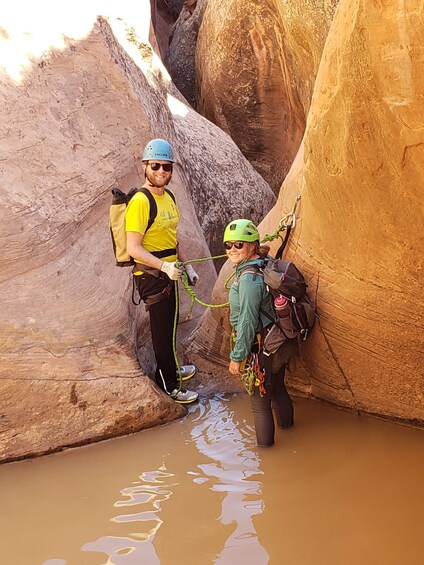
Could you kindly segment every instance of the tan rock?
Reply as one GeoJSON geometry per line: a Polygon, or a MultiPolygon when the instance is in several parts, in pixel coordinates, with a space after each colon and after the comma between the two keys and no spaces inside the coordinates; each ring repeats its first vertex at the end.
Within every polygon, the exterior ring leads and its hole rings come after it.
{"type": "Polygon", "coordinates": [[[424,36],[423,10],[407,4],[401,10],[396,2],[377,5],[362,1],[356,7],[347,2],[341,4],[328,38],[316,84],[305,139],[302,197],[302,224],[293,243],[292,250],[314,268],[321,318],[321,332],[317,332],[315,364],[309,366],[312,377],[312,392],[322,398],[339,403],[339,393],[319,384],[328,380],[320,362],[329,357],[342,382],[352,391],[350,405],[358,410],[423,423],[424,415],[420,382],[423,376],[422,297],[423,198],[422,179],[424,163],[422,118],[424,107],[420,92],[423,87],[422,60],[418,52],[424,36]]]}
{"type": "Polygon", "coordinates": [[[191,0],[185,2],[179,16],[172,29],[169,39],[169,44],[164,61],[175,85],[181,93],[194,109],[199,110],[197,103],[196,72],[195,56],[196,52],[196,44],[199,30],[208,0],[191,0]]]}
{"type": "Polygon", "coordinates": [[[201,25],[196,46],[196,83],[198,91],[197,107],[200,112],[228,133],[237,144],[245,156],[269,183],[276,194],[295,157],[304,132],[306,117],[323,46],[334,11],[336,0],[310,0],[306,2],[276,0],[269,2],[257,2],[249,0],[209,0],[201,25]]]}
{"type": "MultiPolygon", "coordinates": [[[[52,37],[42,26],[43,18],[31,20],[23,31],[4,20],[2,34],[9,48],[0,52],[0,102],[5,110],[0,117],[0,164],[4,186],[1,204],[0,236],[2,241],[0,276],[2,287],[0,362],[0,461],[5,461],[51,451],[152,426],[184,415],[187,410],[159,392],[148,377],[154,368],[145,308],[131,305],[132,288],[128,270],[115,268],[108,227],[108,211],[111,199],[110,189],[116,185],[126,189],[142,182],[140,156],[145,143],[153,137],[165,137],[174,144],[178,160],[171,187],[175,192],[182,212],[181,231],[190,258],[210,255],[198,217],[212,246],[220,241],[221,227],[234,215],[249,213],[253,193],[262,200],[254,211],[258,218],[275,202],[270,188],[249,165],[229,138],[209,122],[195,114],[181,101],[166,72],[147,41],[149,27],[144,20],[130,15],[132,3],[122,4],[129,18],[95,19],[96,12],[78,13],[78,34],[67,19],[48,19],[52,37]],[[242,160],[234,186],[228,175],[237,161],[242,160]]],[[[201,278],[196,292],[207,302],[216,276],[211,262],[196,266],[201,278]]],[[[181,294],[181,316],[183,320],[190,305],[189,296],[181,294]]],[[[204,310],[195,306],[193,320],[204,310]]]]}
{"type": "MultiPolygon", "coordinates": [[[[318,75],[305,134],[305,140],[283,185],[278,202],[260,226],[262,234],[273,233],[281,218],[292,209],[296,196],[301,193],[298,219],[286,254],[307,274],[311,296],[315,298],[320,316],[319,324],[301,350],[301,358],[291,365],[288,382],[297,389],[323,400],[358,411],[424,427],[423,378],[423,291],[422,250],[424,246],[423,207],[424,146],[423,141],[423,80],[421,49],[424,37],[423,9],[409,4],[400,9],[398,2],[371,3],[364,0],[358,3],[342,2],[329,34],[318,75]]],[[[202,340],[210,328],[220,327],[210,322],[200,329],[202,340]]],[[[210,348],[221,352],[222,338],[216,337],[210,348]]],[[[222,288],[224,274],[216,282],[216,288],[222,288]]]]}

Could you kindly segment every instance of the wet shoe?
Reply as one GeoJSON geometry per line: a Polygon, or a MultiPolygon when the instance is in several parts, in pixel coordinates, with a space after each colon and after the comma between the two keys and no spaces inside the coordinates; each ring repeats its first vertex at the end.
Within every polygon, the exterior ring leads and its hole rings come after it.
{"type": "MultiPolygon", "coordinates": [[[[181,377],[183,381],[189,380],[191,378],[196,374],[197,368],[193,365],[182,365],[180,368],[181,377]]],[[[179,378],[179,375],[177,371],[177,378],[179,378]]]]}
{"type": "Polygon", "coordinates": [[[178,390],[179,389],[174,389],[170,395],[170,397],[179,403],[190,403],[196,401],[198,398],[198,393],[184,389],[178,390]]]}

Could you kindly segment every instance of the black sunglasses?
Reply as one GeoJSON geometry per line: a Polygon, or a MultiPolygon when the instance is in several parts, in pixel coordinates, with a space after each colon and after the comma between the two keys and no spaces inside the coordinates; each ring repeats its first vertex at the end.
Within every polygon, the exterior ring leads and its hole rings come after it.
{"type": "Polygon", "coordinates": [[[171,163],[165,164],[155,162],[151,163],[150,162],[148,163],[153,171],[159,171],[161,167],[162,168],[164,172],[172,172],[173,168],[173,166],[171,163]]]}
{"type": "Polygon", "coordinates": [[[227,250],[231,250],[233,246],[238,250],[241,250],[246,242],[242,241],[238,241],[232,242],[227,241],[225,242],[224,243],[224,248],[227,250]]]}

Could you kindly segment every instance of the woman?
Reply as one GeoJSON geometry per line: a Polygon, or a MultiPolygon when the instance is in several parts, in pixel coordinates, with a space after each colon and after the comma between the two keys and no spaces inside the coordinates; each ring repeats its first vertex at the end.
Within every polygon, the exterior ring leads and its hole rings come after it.
{"type": "Polygon", "coordinates": [[[255,375],[253,391],[250,389],[252,408],[258,446],[269,446],[274,444],[274,428],[273,407],[279,427],[287,428],[293,425],[293,405],[284,383],[284,376],[286,364],[290,356],[294,353],[296,346],[295,340],[288,340],[273,354],[269,356],[264,355],[261,346],[261,342],[272,324],[275,316],[269,293],[259,269],[264,266],[264,259],[270,247],[260,247],[258,229],[249,219],[238,219],[229,223],[224,232],[224,246],[229,260],[235,267],[235,275],[229,291],[230,313],[230,323],[233,329],[234,342],[230,355],[229,373],[236,376],[243,376],[246,371],[245,367],[253,368],[255,375]]]}

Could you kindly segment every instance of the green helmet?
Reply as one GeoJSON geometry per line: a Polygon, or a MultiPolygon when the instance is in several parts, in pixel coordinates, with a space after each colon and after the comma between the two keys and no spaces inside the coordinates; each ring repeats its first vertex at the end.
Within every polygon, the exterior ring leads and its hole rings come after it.
{"type": "Polygon", "coordinates": [[[234,220],[228,224],[224,232],[223,241],[239,241],[254,242],[260,240],[259,233],[256,227],[250,220],[246,219],[238,219],[234,220]]]}
{"type": "Polygon", "coordinates": [[[173,149],[170,143],[162,139],[154,139],[149,141],[145,147],[142,160],[144,161],[155,160],[163,160],[171,162],[174,162],[173,149]]]}

